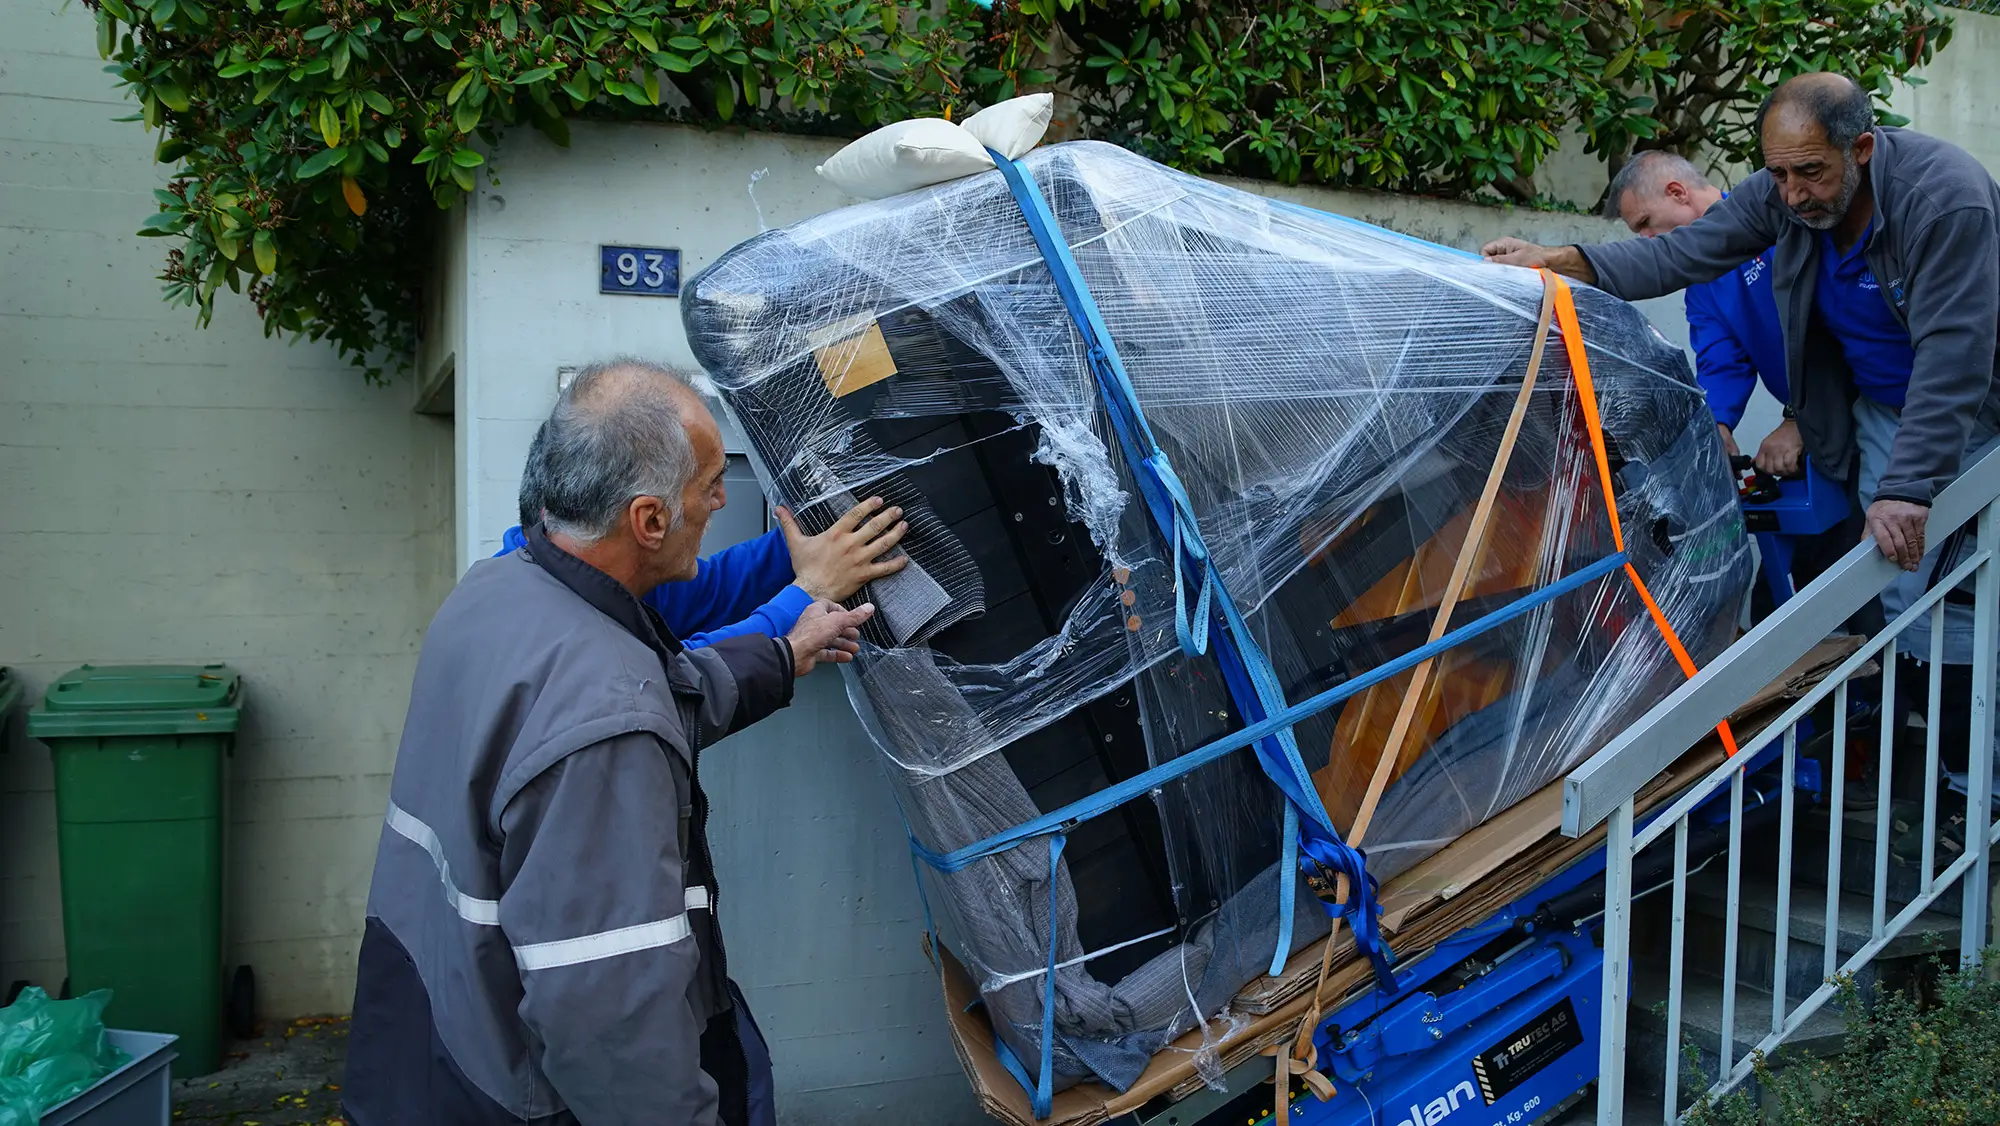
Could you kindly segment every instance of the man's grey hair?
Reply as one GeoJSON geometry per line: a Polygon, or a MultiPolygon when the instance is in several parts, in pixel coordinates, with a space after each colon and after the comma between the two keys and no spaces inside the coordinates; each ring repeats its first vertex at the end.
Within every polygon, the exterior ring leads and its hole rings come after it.
{"type": "Polygon", "coordinates": [[[1828,143],[1843,153],[1849,152],[1860,135],[1871,130],[1876,124],[1875,110],[1869,93],[1850,77],[1829,73],[1814,73],[1797,76],[1780,84],[1765,99],[1756,115],[1755,124],[1760,141],[1766,120],[1773,109],[1783,106],[1795,106],[1821,127],[1828,143]]]}
{"type": "Polygon", "coordinates": [[[682,415],[692,386],[688,377],[666,366],[624,356],[580,368],[535,436],[523,474],[519,501],[524,524],[540,520],[548,532],[591,544],[614,531],[633,498],[655,496],[666,505],[674,528],[682,522],[681,500],[698,467],[682,415]]]}
{"type": "Polygon", "coordinates": [[[1693,164],[1682,156],[1662,150],[1649,150],[1634,154],[1628,159],[1611,182],[1601,215],[1605,218],[1623,220],[1623,204],[1627,196],[1635,194],[1643,196],[1661,191],[1668,182],[1679,181],[1692,188],[1709,186],[1709,182],[1693,164]]]}
{"type": "Polygon", "coordinates": [[[519,524],[523,530],[540,521],[545,487],[542,479],[546,464],[544,449],[548,426],[545,420],[537,429],[526,458],[517,497],[519,524]]]}

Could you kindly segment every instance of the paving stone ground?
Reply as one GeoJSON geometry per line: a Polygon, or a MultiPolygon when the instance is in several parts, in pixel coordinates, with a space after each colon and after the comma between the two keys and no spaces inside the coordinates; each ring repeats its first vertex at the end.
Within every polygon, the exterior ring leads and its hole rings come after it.
{"type": "Polygon", "coordinates": [[[189,1126],[345,1126],[339,1107],[339,1087],[345,1068],[348,1022],[343,1018],[307,1018],[266,1027],[266,1035],[233,1044],[220,1072],[174,1083],[174,1123],[189,1126]]]}

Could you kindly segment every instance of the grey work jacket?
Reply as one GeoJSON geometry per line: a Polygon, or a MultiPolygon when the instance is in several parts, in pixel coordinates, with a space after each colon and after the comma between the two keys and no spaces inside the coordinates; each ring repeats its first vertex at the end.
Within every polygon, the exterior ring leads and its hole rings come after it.
{"type": "Polygon", "coordinates": [[[356,1126],[405,1123],[710,1124],[719,1119],[717,1080],[703,1068],[704,1035],[731,1006],[715,914],[719,904],[706,849],[697,765],[700,746],[785,706],[792,692],[791,655],[785,642],[753,634],[695,651],[682,650],[657,618],[611,579],[538,538],[527,550],[474,564],[440,609],[425,640],[398,756],[370,894],[344,1096],[356,1126]]]}
{"type": "MultiPolygon", "coordinates": [[[[1961,456],[1976,423],[2000,428],[2000,390],[1995,381],[2000,349],[2000,187],[1978,161],[1956,145],[1905,129],[1878,127],[1873,155],[1867,167],[1877,212],[1864,255],[1894,316],[1908,329],[1916,357],[1900,425],[1877,496],[1927,504],[1959,473],[1961,456]]],[[[1580,247],[1605,291],[1630,300],[1654,298],[1719,276],[1774,245],[1774,293],[1784,333],[1791,403],[1803,436],[1823,470],[1848,480],[1854,468],[1850,380],[1832,377],[1846,366],[1813,311],[1821,243],[1820,233],[1803,225],[1783,202],[1768,172],[1759,170],[1693,223],[1656,238],[1580,247]]]]}

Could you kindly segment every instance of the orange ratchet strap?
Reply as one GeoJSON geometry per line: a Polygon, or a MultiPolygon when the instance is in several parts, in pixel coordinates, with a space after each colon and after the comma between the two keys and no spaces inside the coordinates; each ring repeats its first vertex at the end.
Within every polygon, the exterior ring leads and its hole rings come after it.
{"type": "MultiPolygon", "coordinates": [[[[1597,462],[1615,549],[1624,550],[1622,530],[1615,504],[1607,448],[1604,440],[1600,414],[1572,294],[1566,283],[1557,275],[1544,269],[1545,282],[1554,288],[1556,295],[1556,315],[1597,462]]],[[[1685,676],[1692,679],[1698,668],[1634,566],[1628,561],[1624,568],[1685,676]]],[[[1727,754],[1732,757],[1740,750],[1726,718],[1716,729],[1727,754]]]]}

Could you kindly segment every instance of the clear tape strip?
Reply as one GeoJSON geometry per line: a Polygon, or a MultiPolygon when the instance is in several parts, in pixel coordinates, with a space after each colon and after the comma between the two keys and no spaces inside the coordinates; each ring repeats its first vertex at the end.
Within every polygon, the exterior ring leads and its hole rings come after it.
{"type": "MultiPolygon", "coordinates": [[[[1056,963],[1054,968],[1059,970],[1080,965],[1132,946],[1174,933],[1177,927],[1166,927],[1077,957],[1056,963]]],[[[1011,974],[993,975],[986,978],[981,986],[982,992],[991,992],[1018,982],[1042,978],[1049,970],[1045,967],[1038,967],[1034,970],[1011,974]]]]}

